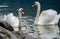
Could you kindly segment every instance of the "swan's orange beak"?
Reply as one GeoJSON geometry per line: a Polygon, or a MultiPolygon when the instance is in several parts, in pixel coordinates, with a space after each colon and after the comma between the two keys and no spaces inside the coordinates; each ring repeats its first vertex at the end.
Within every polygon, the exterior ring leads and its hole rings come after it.
{"type": "Polygon", "coordinates": [[[24,14],[24,13],[25,12],[21,13],[24,14]]]}
{"type": "Polygon", "coordinates": [[[35,5],[32,5],[33,8],[35,5]]]}

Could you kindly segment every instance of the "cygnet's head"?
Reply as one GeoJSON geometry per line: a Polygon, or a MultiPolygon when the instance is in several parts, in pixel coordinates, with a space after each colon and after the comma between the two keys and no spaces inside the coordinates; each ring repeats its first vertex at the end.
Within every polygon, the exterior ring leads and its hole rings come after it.
{"type": "Polygon", "coordinates": [[[23,14],[24,14],[24,9],[23,8],[19,8],[19,12],[23,14]]]}
{"type": "Polygon", "coordinates": [[[36,1],[36,3],[35,1],[32,5],[32,7],[37,6],[40,4],[40,3],[36,1]]]}

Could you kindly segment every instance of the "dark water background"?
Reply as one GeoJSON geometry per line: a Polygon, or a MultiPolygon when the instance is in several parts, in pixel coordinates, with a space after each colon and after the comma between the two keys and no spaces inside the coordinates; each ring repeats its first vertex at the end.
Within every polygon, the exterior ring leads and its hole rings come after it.
{"type": "MultiPolygon", "coordinates": [[[[0,5],[7,5],[9,7],[0,7],[0,13],[5,14],[9,14],[7,13],[13,12],[15,16],[18,16],[18,12],[17,14],[19,8],[22,8],[20,7],[24,8],[25,12],[24,16],[31,16],[35,17],[36,11],[36,7],[34,8],[32,8],[32,3],[36,1],[39,1],[41,4],[41,11],[49,9],[53,9],[57,11],[59,15],[60,11],[60,0],[0,0],[0,5]]],[[[58,23],[59,24],[60,26],[60,23],[58,23]]]]}
{"type": "MultiPolygon", "coordinates": [[[[30,16],[28,15],[35,16],[36,11],[35,13],[36,9],[37,8],[32,8],[32,3],[36,1],[39,1],[41,4],[41,11],[48,9],[52,9],[56,10],[59,14],[60,10],[60,0],[0,0],[0,5],[8,5],[10,7],[6,8],[3,8],[2,12],[3,11],[13,12],[17,11],[15,10],[21,7],[25,9],[25,15],[26,15],[30,16]],[[5,9],[9,9],[7,10],[3,10],[5,9]]],[[[18,13],[13,13],[16,15],[18,13]]],[[[1,9],[1,8],[0,7],[0,9],[1,9]]]]}

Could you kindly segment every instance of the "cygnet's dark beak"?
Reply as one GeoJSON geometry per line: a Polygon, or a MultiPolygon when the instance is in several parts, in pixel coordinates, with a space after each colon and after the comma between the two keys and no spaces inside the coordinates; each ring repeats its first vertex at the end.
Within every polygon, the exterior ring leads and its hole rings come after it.
{"type": "Polygon", "coordinates": [[[24,10],[21,11],[24,12],[24,10]]]}
{"type": "Polygon", "coordinates": [[[22,10],[22,14],[24,14],[24,10],[22,10]]]}

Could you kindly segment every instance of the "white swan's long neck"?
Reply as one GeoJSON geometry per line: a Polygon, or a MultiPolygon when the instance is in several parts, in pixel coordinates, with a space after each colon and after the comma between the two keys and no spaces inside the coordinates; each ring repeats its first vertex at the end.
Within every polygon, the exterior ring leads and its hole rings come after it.
{"type": "Polygon", "coordinates": [[[37,24],[38,23],[38,19],[40,14],[40,9],[41,7],[39,3],[37,6],[37,14],[35,19],[34,24],[37,24]]]}
{"type": "Polygon", "coordinates": [[[20,12],[18,12],[19,18],[19,26],[18,27],[20,32],[22,24],[22,20],[21,16],[22,18],[22,13],[20,12]]]}

